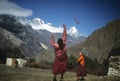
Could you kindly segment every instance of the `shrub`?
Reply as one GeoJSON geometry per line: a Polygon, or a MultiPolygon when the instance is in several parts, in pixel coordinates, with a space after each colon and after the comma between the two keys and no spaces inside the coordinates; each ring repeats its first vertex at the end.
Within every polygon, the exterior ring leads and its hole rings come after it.
{"type": "Polygon", "coordinates": [[[30,63],[28,62],[24,64],[24,67],[36,68],[47,69],[51,69],[51,67],[52,66],[41,63],[34,62],[30,63]]]}
{"type": "Polygon", "coordinates": [[[41,63],[39,63],[41,69],[50,69],[53,68],[49,65],[41,63]]]}
{"type": "Polygon", "coordinates": [[[72,70],[75,69],[77,65],[76,62],[77,58],[75,56],[71,55],[70,54],[68,61],[67,67],[70,71],[74,71],[72,70]]]}
{"type": "Polygon", "coordinates": [[[30,63],[28,62],[24,64],[25,67],[38,68],[40,68],[40,65],[38,63],[34,62],[30,63]]]}

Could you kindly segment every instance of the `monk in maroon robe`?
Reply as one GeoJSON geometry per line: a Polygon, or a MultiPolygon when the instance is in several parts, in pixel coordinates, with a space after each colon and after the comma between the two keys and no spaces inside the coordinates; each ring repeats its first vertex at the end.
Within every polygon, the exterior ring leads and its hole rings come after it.
{"type": "Polygon", "coordinates": [[[66,30],[66,26],[63,24],[64,29],[63,32],[62,38],[59,38],[56,44],[55,40],[54,42],[54,37],[52,34],[51,38],[51,42],[50,40],[51,45],[55,48],[55,58],[53,68],[53,72],[54,76],[53,81],[57,81],[56,76],[58,75],[56,74],[61,74],[61,76],[60,80],[62,81],[64,73],[66,72],[67,68],[67,62],[68,58],[66,52],[66,38],[67,34],[66,30]]]}

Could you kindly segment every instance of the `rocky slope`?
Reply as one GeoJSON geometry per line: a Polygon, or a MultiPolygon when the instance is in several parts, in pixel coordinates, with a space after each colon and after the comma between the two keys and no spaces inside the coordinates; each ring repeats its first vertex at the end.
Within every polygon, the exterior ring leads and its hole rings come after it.
{"type": "Polygon", "coordinates": [[[120,56],[111,56],[109,59],[109,63],[108,76],[115,76],[120,77],[120,56]]]}
{"type": "Polygon", "coordinates": [[[78,56],[78,54],[80,51],[84,51],[83,52],[86,56],[91,58],[93,59],[97,59],[99,63],[102,63],[106,61],[111,55],[115,56],[116,55],[120,55],[120,19],[116,19],[118,20],[114,20],[108,23],[107,24],[106,26],[102,27],[102,28],[95,31],[90,35],[87,39],[76,46],[68,49],[69,50],[68,53],[70,54],[74,54],[72,55],[78,56]]]}
{"type": "MultiPolygon", "coordinates": [[[[28,24],[29,25],[24,25],[18,20],[20,19],[16,17],[11,15],[0,15],[0,39],[1,37],[0,44],[0,48],[7,49],[4,47],[18,47],[16,48],[20,49],[21,53],[27,57],[34,57],[39,54],[44,53],[41,51],[47,51],[52,49],[49,42],[50,42],[50,38],[51,32],[50,32],[46,30],[35,30],[28,24]]],[[[73,38],[72,36],[68,35],[68,46],[71,46],[75,44],[76,42],[81,41],[86,38],[83,36],[79,38],[73,38]]],[[[62,34],[60,33],[54,33],[56,38],[61,37],[62,34]]]]}

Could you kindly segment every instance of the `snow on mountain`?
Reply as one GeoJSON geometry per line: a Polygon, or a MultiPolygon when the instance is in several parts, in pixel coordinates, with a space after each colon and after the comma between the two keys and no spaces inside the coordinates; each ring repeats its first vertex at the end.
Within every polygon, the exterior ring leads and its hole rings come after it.
{"type": "MultiPolygon", "coordinates": [[[[19,20],[22,24],[27,25],[33,26],[32,27],[33,29],[38,30],[46,30],[53,33],[62,33],[63,31],[63,27],[56,27],[54,26],[50,23],[45,23],[42,19],[38,18],[34,18],[33,20],[29,20],[24,18],[19,18],[19,20]]],[[[75,27],[74,25],[73,27],[71,27],[68,31],[67,29],[68,34],[69,34],[74,37],[76,37],[80,36],[79,32],[75,27]]]]}
{"type": "Polygon", "coordinates": [[[32,27],[33,29],[38,30],[46,30],[53,33],[62,33],[63,32],[63,28],[61,27],[55,27],[51,25],[53,24],[49,23],[46,23],[42,20],[38,18],[34,18],[33,20],[28,20],[23,18],[19,18],[19,20],[22,24],[27,25],[33,26],[32,27]]]}
{"type": "Polygon", "coordinates": [[[73,27],[70,27],[72,28],[68,31],[68,35],[69,34],[74,37],[76,38],[76,37],[80,36],[79,32],[75,27],[74,25],[73,27]]]}
{"type": "Polygon", "coordinates": [[[39,18],[34,18],[32,21],[33,23],[38,25],[45,24],[45,22],[39,18]]]}
{"type": "Polygon", "coordinates": [[[45,49],[48,50],[48,46],[44,44],[41,42],[40,41],[41,46],[45,49]]]}

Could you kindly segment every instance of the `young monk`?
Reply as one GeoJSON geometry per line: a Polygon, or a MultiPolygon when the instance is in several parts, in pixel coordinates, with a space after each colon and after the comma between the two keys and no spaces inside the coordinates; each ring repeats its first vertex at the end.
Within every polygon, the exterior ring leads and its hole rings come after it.
{"type": "Polygon", "coordinates": [[[66,38],[67,34],[66,30],[66,26],[63,24],[64,29],[63,32],[62,38],[60,38],[57,40],[57,44],[54,40],[54,36],[52,34],[51,36],[51,40],[50,41],[51,45],[55,48],[55,58],[53,68],[53,72],[54,76],[53,81],[57,81],[56,76],[58,75],[56,74],[61,74],[61,76],[60,81],[61,81],[63,80],[63,76],[67,69],[67,62],[68,58],[66,52],[66,38]]]}
{"type": "Polygon", "coordinates": [[[85,64],[85,60],[84,56],[82,52],[80,52],[79,57],[76,62],[77,63],[78,63],[77,76],[77,81],[82,80],[84,80],[84,76],[86,76],[85,64]],[[81,79],[79,78],[82,77],[81,79]]]}

